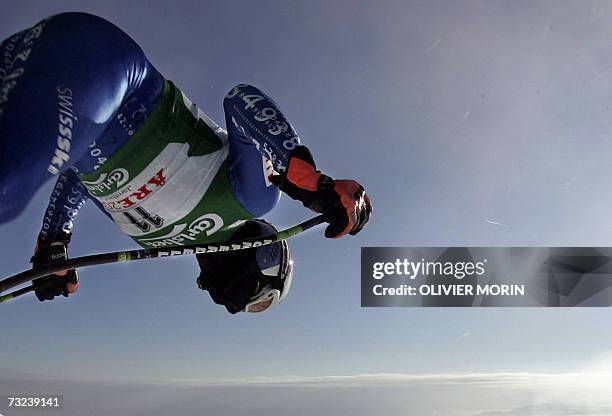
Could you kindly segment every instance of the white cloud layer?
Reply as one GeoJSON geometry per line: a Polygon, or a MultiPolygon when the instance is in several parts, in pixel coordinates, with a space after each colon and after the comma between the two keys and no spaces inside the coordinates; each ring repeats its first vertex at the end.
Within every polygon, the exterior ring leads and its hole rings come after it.
{"type": "MultiPolygon", "coordinates": [[[[612,415],[612,355],[591,362],[577,372],[560,374],[511,373],[472,374],[368,374],[348,376],[257,378],[238,380],[208,381],[192,380],[144,382],[124,382],[60,380],[47,376],[37,376],[4,371],[0,376],[0,392],[10,394],[64,394],[64,407],[58,414],[69,416],[118,414],[126,416],[207,415],[247,415],[251,416],[302,415],[314,414],[364,416],[387,415],[502,416],[529,415],[539,416],[612,415]]],[[[3,402],[0,412],[6,416],[17,414],[22,416],[41,415],[40,411],[9,410],[3,402]]]]}

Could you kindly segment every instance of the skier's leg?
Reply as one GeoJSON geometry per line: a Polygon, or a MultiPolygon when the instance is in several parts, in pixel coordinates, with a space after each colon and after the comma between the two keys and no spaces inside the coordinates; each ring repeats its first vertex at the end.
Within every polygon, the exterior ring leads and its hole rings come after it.
{"type": "MultiPolygon", "coordinates": [[[[39,187],[48,179],[71,166],[90,151],[89,145],[100,138],[110,124],[116,124],[118,110],[145,85],[153,102],[160,93],[163,80],[157,71],[150,64],[138,46],[128,35],[106,20],[85,13],[64,13],[44,20],[35,26],[10,37],[1,44],[0,55],[0,223],[9,221],[20,213],[39,187]]],[[[112,147],[116,150],[133,133],[134,127],[122,117],[121,131],[114,132],[112,147]]],[[[90,163],[84,163],[85,167],[95,167],[90,163]]]]}

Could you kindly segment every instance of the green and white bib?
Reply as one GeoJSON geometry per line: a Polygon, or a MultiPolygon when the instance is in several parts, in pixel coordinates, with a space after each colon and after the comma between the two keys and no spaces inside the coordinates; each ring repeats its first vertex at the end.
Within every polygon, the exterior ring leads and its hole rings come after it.
{"type": "Polygon", "coordinates": [[[229,151],[227,132],[220,127],[194,104],[171,81],[166,81],[159,101],[146,121],[128,142],[93,173],[78,175],[91,196],[96,199],[120,229],[144,247],[166,247],[226,240],[240,223],[253,217],[240,204],[233,194],[227,176],[226,161],[229,151]]]}

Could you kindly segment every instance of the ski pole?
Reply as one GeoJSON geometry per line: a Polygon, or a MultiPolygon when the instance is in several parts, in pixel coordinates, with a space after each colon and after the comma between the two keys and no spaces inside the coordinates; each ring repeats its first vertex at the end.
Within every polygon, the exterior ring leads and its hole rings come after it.
{"type": "Polygon", "coordinates": [[[8,294],[0,296],[0,303],[9,301],[17,297],[33,291],[34,291],[34,287],[35,286],[32,285],[19,289],[8,294]]]}
{"type": "MultiPolygon", "coordinates": [[[[86,256],[69,259],[64,262],[38,269],[27,270],[4,279],[0,283],[0,293],[4,292],[31,280],[48,275],[79,268],[97,265],[138,260],[159,258],[184,255],[200,254],[239,250],[257,247],[288,239],[301,233],[321,223],[325,222],[324,215],[319,215],[299,224],[270,236],[253,238],[233,242],[231,241],[215,243],[190,245],[114,252],[86,256]]],[[[29,286],[0,297],[0,304],[34,290],[33,286],[29,286]]]]}

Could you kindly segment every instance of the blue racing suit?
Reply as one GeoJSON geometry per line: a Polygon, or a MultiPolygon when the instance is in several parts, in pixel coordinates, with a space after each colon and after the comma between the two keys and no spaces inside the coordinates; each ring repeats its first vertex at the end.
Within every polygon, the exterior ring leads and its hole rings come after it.
{"type": "MultiPolygon", "coordinates": [[[[72,221],[85,201],[91,197],[90,189],[83,186],[83,177],[90,175],[123,150],[145,124],[170,84],[149,61],[141,49],[128,35],[111,23],[99,17],[83,13],[64,13],[44,19],[37,24],[6,39],[0,45],[0,224],[7,222],[19,215],[38,189],[53,176],[57,181],[44,217],[40,240],[45,241],[60,240],[72,230],[72,221]]],[[[287,166],[291,150],[300,143],[295,131],[271,99],[255,87],[242,84],[232,89],[224,101],[227,131],[216,131],[221,138],[226,137],[229,150],[224,168],[234,197],[252,217],[260,216],[274,208],[280,196],[278,189],[267,181],[266,175],[274,171],[283,172],[287,166]]],[[[97,199],[91,198],[102,209],[109,208],[97,199]]],[[[194,116],[202,110],[195,108],[194,116]]]]}

